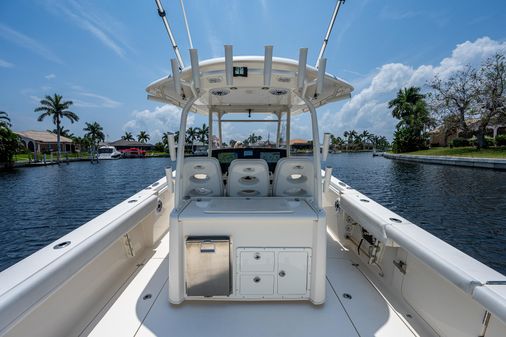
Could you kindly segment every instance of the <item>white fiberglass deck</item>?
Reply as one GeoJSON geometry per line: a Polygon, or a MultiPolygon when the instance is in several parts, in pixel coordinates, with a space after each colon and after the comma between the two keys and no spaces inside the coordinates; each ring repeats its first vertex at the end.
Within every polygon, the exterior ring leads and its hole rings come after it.
{"type": "Polygon", "coordinates": [[[200,302],[188,301],[176,306],[169,304],[167,291],[168,269],[168,234],[147,262],[102,313],[97,316],[98,323],[90,330],[83,331],[82,335],[99,336],[218,336],[346,336],[419,336],[373,286],[357,267],[353,266],[347,252],[328,236],[327,269],[327,299],[325,305],[315,306],[307,302],[200,302]],[[343,296],[345,292],[353,297],[349,300],[343,296]]]}

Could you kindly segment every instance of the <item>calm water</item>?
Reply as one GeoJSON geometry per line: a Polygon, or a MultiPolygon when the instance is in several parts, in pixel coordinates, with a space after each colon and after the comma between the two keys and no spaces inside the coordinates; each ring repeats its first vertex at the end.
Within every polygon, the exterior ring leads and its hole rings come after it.
{"type": "MultiPolygon", "coordinates": [[[[506,274],[506,172],[479,169],[397,162],[367,154],[330,154],[327,163],[334,167],[334,175],[370,197],[470,255],[501,272],[506,274]]],[[[8,267],[110,208],[164,175],[164,168],[170,164],[168,158],[103,161],[96,166],[84,161],[67,165],[20,169],[10,172],[0,172],[0,215],[0,271],[8,267]]]]}

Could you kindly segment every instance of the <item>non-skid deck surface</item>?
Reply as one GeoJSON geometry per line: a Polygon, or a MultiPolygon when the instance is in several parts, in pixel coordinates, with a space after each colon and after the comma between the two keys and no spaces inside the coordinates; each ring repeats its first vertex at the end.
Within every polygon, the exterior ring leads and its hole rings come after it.
{"type": "Polygon", "coordinates": [[[156,252],[130,283],[90,333],[89,336],[136,336],[140,337],[153,336],[255,336],[342,336],[346,337],[361,336],[417,336],[404,322],[356,267],[352,266],[346,252],[329,237],[327,264],[327,299],[325,305],[315,306],[308,302],[196,302],[188,301],[176,306],[169,304],[167,290],[168,268],[168,238],[161,243],[156,252]],[[345,293],[351,295],[351,300],[344,297],[345,293]]]}

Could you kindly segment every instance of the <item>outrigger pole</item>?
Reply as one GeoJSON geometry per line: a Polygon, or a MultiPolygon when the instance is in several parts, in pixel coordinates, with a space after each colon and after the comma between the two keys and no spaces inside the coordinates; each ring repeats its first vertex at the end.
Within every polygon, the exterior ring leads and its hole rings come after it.
{"type": "Polygon", "coordinates": [[[166,14],[161,3],[161,0],[155,0],[158,9],[158,13],[161,18],[169,36],[173,49],[176,55],[176,57],[180,70],[184,69],[184,64],[180,53],[174,37],[172,33],[171,29],[166,17],[166,14]]]}
{"type": "Polygon", "coordinates": [[[341,5],[345,3],[345,0],[338,0],[335,7],[327,32],[324,39],[322,47],[321,47],[315,67],[319,66],[320,59],[322,59],[324,53],[331,33],[334,24],[341,5]]]}

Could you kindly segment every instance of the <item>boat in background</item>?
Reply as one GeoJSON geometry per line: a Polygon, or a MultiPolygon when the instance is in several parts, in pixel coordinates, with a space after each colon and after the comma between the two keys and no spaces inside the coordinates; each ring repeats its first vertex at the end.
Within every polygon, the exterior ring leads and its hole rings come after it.
{"type": "Polygon", "coordinates": [[[113,146],[108,146],[101,146],[98,150],[98,158],[99,160],[103,160],[120,159],[122,156],[121,152],[120,152],[113,146]]]}
{"type": "Polygon", "coordinates": [[[121,150],[122,157],[125,158],[144,158],[146,154],[146,151],[138,148],[131,148],[127,149],[121,150]]]}

